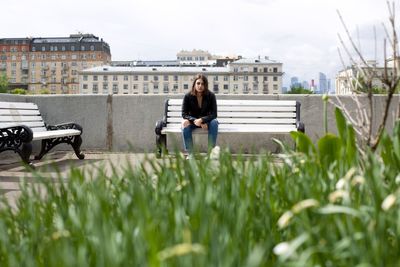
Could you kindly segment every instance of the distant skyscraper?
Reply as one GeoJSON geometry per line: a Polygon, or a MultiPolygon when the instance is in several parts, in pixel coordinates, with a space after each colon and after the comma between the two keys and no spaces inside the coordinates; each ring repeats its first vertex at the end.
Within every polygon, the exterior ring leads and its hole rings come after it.
{"type": "Polygon", "coordinates": [[[325,74],[321,72],[319,72],[319,88],[318,92],[322,94],[327,93],[329,91],[328,88],[327,78],[325,74]]]}
{"type": "Polygon", "coordinates": [[[295,77],[291,77],[291,85],[289,86],[294,87],[295,87],[300,85],[298,77],[294,76],[295,77]]]}
{"type": "Polygon", "coordinates": [[[303,81],[302,84],[303,88],[305,89],[309,89],[309,87],[310,87],[308,82],[307,81],[303,81]]]}

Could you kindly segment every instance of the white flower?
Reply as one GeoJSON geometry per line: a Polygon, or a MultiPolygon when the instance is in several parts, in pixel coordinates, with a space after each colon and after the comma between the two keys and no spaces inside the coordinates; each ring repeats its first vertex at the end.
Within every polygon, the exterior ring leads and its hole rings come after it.
{"type": "Polygon", "coordinates": [[[279,228],[281,229],[287,227],[290,221],[293,216],[293,213],[290,211],[286,211],[279,219],[277,223],[279,228]]]}
{"type": "Polygon", "coordinates": [[[389,210],[395,203],[396,201],[396,196],[393,194],[391,194],[387,196],[384,200],[381,205],[381,208],[385,211],[389,210]]]}
{"type": "Polygon", "coordinates": [[[280,243],[273,248],[273,252],[277,255],[279,255],[277,256],[283,255],[288,253],[290,249],[290,244],[287,242],[284,242],[280,243]]]}
{"type": "Polygon", "coordinates": [[[333,192],[329,195],[329,200],[332,204],[333,203],[340,199],[344,199],[349,197],[349,195],[347,191],[341,190],[337,190],[333,192]]]}
{"type": "Polygon", "coordinates": [[[319,206],[319,202],[314,199],[308,199],[301,201],[294,205],[292,209],[292,210],[294,213],[298,213],[305,209],[313,207],[319,206]]]}

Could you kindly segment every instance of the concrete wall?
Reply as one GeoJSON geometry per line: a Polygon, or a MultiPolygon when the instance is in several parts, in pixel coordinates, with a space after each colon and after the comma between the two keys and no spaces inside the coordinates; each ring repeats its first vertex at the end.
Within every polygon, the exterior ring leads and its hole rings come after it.
{"type": "MultiPolygon", "coordinates": [[[[183,95],[57,95],[20,96],[4,94],[0,94],[0,101],[31,102],[37,103],[47,124],[54,124],[72,121],[80,124],[83,128],[83,142],[82,149],[91,150],[147,152],[153,152],[155,148],[155,134],[154,129],[156,121],[162,118],[165,98],[182,98],[183,95]]],[[[321,95],[217,95],[217,99],[272,99],[297,100],[301,102],[301,119],[305,124],[307,133],[314,141],[323,135],[323,103],[321,95]]],[[[254,151],[259,151],[263,149],[275,151],[277,147],[275,143],[271,141],[272,136],[290,143],[291,139],[287,135],[245,134],[220,134],[218,144],[222,147],[229,147],[235,152],[241,150],[245,152],[254,151]]],[[[375,96],[373,100],[373,107],[376,111],[373,120],[375,130],[383,113],[385,96],[375,96]]],[[[328,127],[330,132],[336,132],[334,109],[334,104],[328,104],[328,127]]],[[[351,96],[343,96],[339,98],[353,114],[358,108],[351,96]]],[[[173,149],[175,144],[181,150],[181,135],[173,135],[168,138],[169,149],[173,149]]],[[[399,96],[396,96],[392,104],[389,120],[387,125],[391,127],[394,117],[393,115],[399,106],[399,96]]],[[[195,137],[195,143],[206,143],[206,136],[195,137]]],[[[368,107],[366,97],[358,97],[363,107],[368,107]]],[[[332,101],[337,102],[336,96],[331,96],[332,101]]]]}

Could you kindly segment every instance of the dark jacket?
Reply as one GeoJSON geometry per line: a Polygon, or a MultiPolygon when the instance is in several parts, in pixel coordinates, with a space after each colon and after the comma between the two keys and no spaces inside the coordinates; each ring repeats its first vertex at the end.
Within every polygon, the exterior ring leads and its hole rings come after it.
{"type": "Polygon", "coordinates": [[[198,105],[197,101],[197,97],[189,92],[189,93],[185,94],[182,105],[182,117],[192,122],[196,119],[201,118],[204,123],[208,123],[213,119],[217,118],[217,109],[216,98],[214,92],[209,91],[203,95],[201,109],[198,105]]]}

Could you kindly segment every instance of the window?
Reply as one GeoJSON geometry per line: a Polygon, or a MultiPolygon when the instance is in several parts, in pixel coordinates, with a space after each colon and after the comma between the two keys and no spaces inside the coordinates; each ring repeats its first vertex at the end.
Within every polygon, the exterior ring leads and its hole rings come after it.
{"type": "Polygon", "coordinates": [[[163,92],[167,94],[169,93],[169,91],[168,84],[164,84],[163,87],[163,92]]]}
{"type": "Polygon", "coordinates": [[[88,88],[88,84],[83,84],[82,89],[87,90],[88,88]]]}
{"type": "Polygon", "coordinates": [[[143,84],[143,92],[144,94],[148,94],[148,84],[143,84]]]}
{"type": "Polygon", "coordinates": [[[266,67],[264,67],[264,73],[267,73],[268,72],[268,68],[266,67]]]}
{"type": "Polygon", "coordinates": [[[254,76],[253,79],[254,82],[258,82],[258,76],[254,76]]]}
{"type": "Polygon", "coordinates": [[[268,94],[268,84],[264,84],[263,87],[263,94],[268,94]]]}
{"type": "Polygon", "coordinates": [[[234,94],[237,94],[238,92],[238,85],[236,84],[234,84],[233,89],[234,94]]]}
{"type": "Polygon", "coordinates": [[[224,91],[228,91],[229,87],[228,84],[224,84],[223,87],[224,91]]]}
{"type": "Polygon", "coordinates": [[[103,83],[103,93],[108,93],[108,83],[103,83]]]}
{"type": "Polygon", "coordinates": [[[98,81],[98,76],[96,75],[93,76],[93,81],[98,81]]]}
{"type": "Polygon", "coordinates": [[[65,51],[66,49],[65,45],[64,47],[63,45],[61,48],[62,51],[65,51]]]}
{"type": "Polygon", "coordinates": [[[169,76],[168,75],[164,75],[164,81],[168,81],[169,80],[169,76]]]}
{"type": "Polygon", "coordinates": [[[94,45],[91,45],[90,48],[91,51],[94,51],[94,45]]]}
{"type": "Polygon", "coordinates": [[[44,51],[42,52],[46,51],[45,46],[42,46],[41,49],[41,51],[44,51]]]}
{"type": "Polygon", "coordinates": [[[178,81],[178,76],[176,75],[174,75],[174,81],[178,81]]]}
{"type": "Polygon", "coordinates": [[[148,81],[148,76],[146,75],[143,76],[144,81],[148,81]]]}
{"type": "Polygon", "coordinates": [[[273,85],[273,89],[274,91],[278,90],[278,85],[276,84],[273,85]]]}
{"type": "Polygon", "coordinates": [[[124,84],[123,87],[124,90],[128,90],[128,84],[124,84]]]}
{"type": "Polygon", "coordinates": [[[103,81],[108,81],[108,76],[106,75],[103,76],[103,81]]]}
{"type": "Polygon", "coordinates": [[[268,81],[268,76],[263,76],[263,81],[268,81]]]}
{"type": "Polygon", "coordinates": [[[189,84],[184,84],[183,88],[186,90],[189,88],[188,85],[189,84]]]}
{"type": "Polygon", "coordinates": [[[253,85],[253,92],[254,94],[258,94],[258,85],[259,84],[255,83],[253,85]]]}
{"type": "Polygon", "coordinates": [[[214,76],[214,81],[218,81],[218,76],[214,76]]]}
{"type": "Polygon", "coordinates": [[[244,94],[248,94],[249,92],[248,84],[243,84],[243,92],[244,94]]]}
{"type": "Polygon", "coordinates": [[[234,71],[233,69],[234,72],[238,72],[238,67],[234,67],[234,71]]]}
{"type": "Polygon", "coordinates": [[[134,75],[134,81],[138,81],[138,75],[134,75]]]}
{"type": "Polygon", "coordinates": [[[244,81],[248,81],[248,76],[244,76],[244,81]]]}
{"type": "Polygon", "coordinates": [[[234,81],[238,81],[238,76],[236,75],[234,75],[233,78],[234,81]]]}
{"type": "Polygon", "coordinates": [[[224,76],[223,80],[226,81],[230,80],[229,79],[229,76],[228,75],[224,75],[224,76]]]}
{"type": "Polygon", "coordinates": [[[273,68],[273,72],[276,72],[274,73],[278,72],[278,68],[274,67],[276,68],[273,68]]]}
{"type": "Polygon", "coordinates": [[[93,84],[92,90],[94,94],[97,94],[98,92],[98,84],[93,84]]]}
{"type": "Polygon", "coordinates": [[[172,89],[174,93],[178,93],[178,86],[179,85],[175,84],[173,85],[173,89],[172,89]]]}
{"type": "Polygon", "coordinates": [[[71,47],[71,51],[75,51],[75,46],[73,44],[71,47]]]}
{"type": "Polygon", "coordinates": [[[276,76],[274,76],[273,79],[273,81],[278,81],[278,77],[276,76]]]}
{"type": "Polygon", "coordinates": [[[113,84],[113,94],[118,94],[118,84],[113,84]]]}
{"type": "Polygon", "coordinates": [[[154,81],[158,81],[158,76],[155,76],[153,77],[154,81]]]}
{"type": "Polygon", "coordinates": [[[253,72],[258,72],[258,71],[257,67],[253,67],[253,72]]]}
{"type": "Polygon", "coordinates": [[[117,75],[113,75],[113,81],[118,81],[118,76],[117,75]]]}
{"type": "Polygon", "coordinates": [[[219,88],[218,84],[214,84],[213,87],[214,94],[215,93],[219,93],[219,88]]]}
{"type": "Polygon", "coordinates": [[[153,92],[154,94],[158,94],[159,92],[159,85],[158,84],[154,84],[153,87],[153,92]]]}
{"type": "Polygon", "coordinates": [[[33,53],[34,52],[36,51],[36,47],[33,46],[32,49],[33,53]]]}
{"type": "Polygon", "coordinates": [[[128,75],[124,75],[124,81],[128,81],[128,75]]]}

